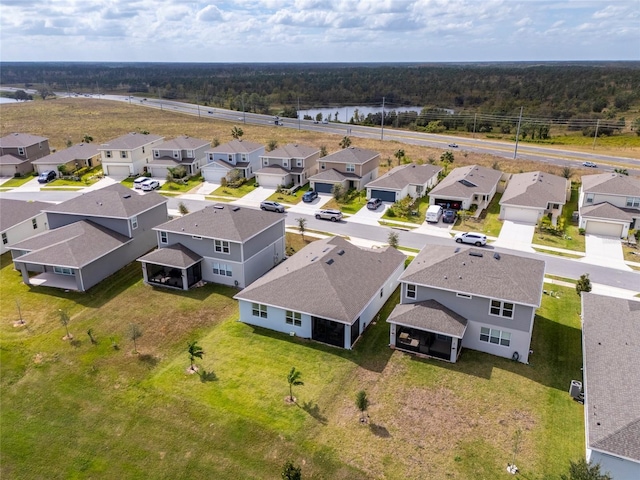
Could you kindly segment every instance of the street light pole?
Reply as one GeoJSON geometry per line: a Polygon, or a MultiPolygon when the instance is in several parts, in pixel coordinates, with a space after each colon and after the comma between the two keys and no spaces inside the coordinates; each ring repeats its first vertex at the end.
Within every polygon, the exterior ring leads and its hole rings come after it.
{"type": "Polygon", "coordinates": [[[381,140],[383,140],[384,136],[384,113],[385,97],[383,97],[382,107],[381,130],[381,140]]]}
{"type": "Polygon", "coordinates": [[[522,115],[523,111],[523,107],[521,107],[518,124],[516,136],[516,140],[514,154],[514,160],[516,159],[517,153],[518,143],[519,139],[519,135],[521,123],[522,115]]]}

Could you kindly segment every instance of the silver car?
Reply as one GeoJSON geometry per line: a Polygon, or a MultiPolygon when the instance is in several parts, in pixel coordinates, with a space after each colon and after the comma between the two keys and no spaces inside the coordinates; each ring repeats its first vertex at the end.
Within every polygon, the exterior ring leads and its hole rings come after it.
{"type": "Polygon", "coordinates": [[[343,217],[343,213],[338,210],[332,209],[323,209],[325,210],[320,210],[315,213],[315,218],[318,219],[330,220],[334,222],[340,221],[343,217]]]}
{"type": "Polygon", "coordinates": [[[285,209],[285,207],[277,202],[273,201],[262,201],[260,204],[260,208],[265,211],[272,211],[280,213],[284,213],[285,209]]]}

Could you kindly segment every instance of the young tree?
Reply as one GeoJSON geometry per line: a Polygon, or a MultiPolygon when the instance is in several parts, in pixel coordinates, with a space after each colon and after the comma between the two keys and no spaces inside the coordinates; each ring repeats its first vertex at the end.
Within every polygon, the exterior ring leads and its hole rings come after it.
{"type": "Polygon", "coordinates": [[[562,474],[561,476],[561,480],[612,480],[612,477],[607,473],[601,473],[599,464],[592,465],[583,458],[577,462],[570,461],[569,471],[568,475],[562,474]]]}
{"type": "Polygon", "coordinates": [[[190,361],[190,365],[189,370],[193,372],[197,370],[197,368],[194,363],[196,358],[202,359],[204,354],[202,347],[197,344],[197,341],[193,341],[188,343],[188,352],[190,361]]]}
{"type": "Polygon", "coordinates": [[[400,165],[405,156],[405,152],[404,149],[399,149],[394,153],[394,157],[398,160],[398,165],[400,165]]]}
{"type": "Polygon", "coordinates": [[[93,141],[93,137],[85,133],[82,139],[82,143],[91,143],[93,141]]]}
{"type": "Polygon", "coordinates": [[[231,134],[234,139],[240,139],[243,135],[244,133],[241,127],[234,126],[231,131],[231,134]]]}
{"type": "Polygon", "coordinates": [[[283,480],[302,480],[301,469],[300,467],[297,467],[289,460],[284,464],[281,476],[283,480]]]}
{"type": "Polygon", "coordinates": [[[332,188],[332,195],[335,200],[339,202],[343,199],[345,195],[345,191],[344,187],[340,184],[335,184],[332,188]]]}
{"type": "Polygon", "coordinates": [[[59,309],[59,318],[61,323],[65,328],[66,332],[66,336],[62,339],[68,340],[66,339],[72,339],[73,335],[69,333],[68,325],[70,318],[66,311],[59,309]]]}
{"type": "Polygon", "coordinates": [[[573,170],[569,167],[563,167],[561,173],[563,178],[564,177],[565,179],[569,179],[571,178],[573,174],[573,170]]]}
{"type": "Polygon", "coordinates": [[[629,174],[628,169],[624,168],[616,168],[615,167],[614,172],[619,174],[622,175],[628,176],[629,174]]]}
{"type": "Polygon", "coordinates": [[[305,218],[299,217],[301,218],[297,218],[296,221],[298,224],[298,228],[304,242],[304,234],[306,230],[306,224],[307,220],[305,218]]]}
{"type": "Polygon", "coordinates": [[[178,209],[180,214],[185,215],[189,213],[188,207],[181,201],[178,205],[178,209]]]}
{"type": "Polygon", "coordinates": [[[441,155],[440,160],[444,165],[445,174],[446,173],[450,164],[454,162],[454,156],[452,152],[448,151],[446,151],[441,155]]]}
{"type": "Polygon", "coordinates": [[[588,273],[580,276],[580,279],[577,281],[576,286],[576,293],[580,296],[582,292],[589,292],[592,290],[592,286],[589,278],[589,274],[588,273]]]}
{"type": "Polygon", "coordinates": [[[301,372],[294,367],[293,366],[287,377],[288,382],[290,390],[290,394],[288,398],[290,402],[295,402],[295,398],[293,397],[292,390],[292,386],[300,386],[305,385],[301,379],[301,372]]]}
{"type": "Polygon", "coordinates": [[[347,136],[345,136],[340,142],[339,144],[341,148],[345,149],[349,147],[351,145],[351,141],[349,137],[347,136]]]}
{"type": "Polygon", "coordinates": [[[327,147],[325,145],[321,145],[320,148],[320,157],[324,157],[327,156],[328,152],[327,151],[327,147]]]}
{"type": "Polygon", "coordinates": [[[397,249],[399,245],[399,236],[397,232],[393,231],[390,231],[388,237],[388,244],[393,248],[397,249]]]}
{"type": "Polygon", "coordinates": [[[270,141],[269,139],[266,149],[267,153],[268,152],[275,150],[278,146],[278,144],[277,140],[273,139],[271,139],[270,141]]]}
{"type": "Polygon", "coordinates": [[[134,345],[134,353],[138,355],[137,346],[137,341],[143,334],[143,332],[139,325],[135,324],[130,324],[128,333],[129,335],[129,339],[133,341],[134,345]]]}
{"type": "Polygon", "coordinates": [[[363,389],[356,394],[356,406],[361,413],[360,419],[361,423],[365,421],[365,413],[369,405],[369,401],[366,393],[363,389]]]}

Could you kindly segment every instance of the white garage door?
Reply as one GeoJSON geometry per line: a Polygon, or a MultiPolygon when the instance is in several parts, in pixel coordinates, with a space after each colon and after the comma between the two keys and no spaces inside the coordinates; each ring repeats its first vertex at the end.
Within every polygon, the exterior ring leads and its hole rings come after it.
{"type": "Polygon", "coordinates": [[[15,165],[1,165],[0,168],[0,177],[13,177],[16,170],[15,165]]]}
{"type": "Polygon", "coordinates": [[[168,170],[166,166],[149,166],[150,172],[152,177],[157,178],[166,178],[167,174],[168,174],[168,170]]]}
{"type": "Polygon", "coordinates": [[[602,222],[594,221],[587,221],[586,229],[586,233],[599,235],[616,237],[620,238],[622,234],[623,225],[619,224],[602,222]]]}
{"type": "Polygon", "coordinates": [[[106,175],[111,176],[123,177],[127,178],[130,174],[130,170],[128,166],[120,166],[108,165],[107,167],[103,166],[103,169],[106,169],[106,175]]]}
{"type": "Polygon", "coordinates": [[[202,173],[204,180],[208,182],[217,184],[221,184],[223,178],[226,178],[226,174],[228,170],[217,169],[207,168],[203,168],[202,173]]]}
{"type": "Polygon", "coordinates": [[[504,220],[507,220],[517,222],[536,224],[538,217],[538,211],[536,210],[513,207],[505,207],[505,211],[504,220]]]}
{"type": "Polygon", "coordinates": [[[256,174],[256,180],[258,184],[262,187],[273,188],[277,188],[282,182],[282,178],[277,176],[256,174]]]}

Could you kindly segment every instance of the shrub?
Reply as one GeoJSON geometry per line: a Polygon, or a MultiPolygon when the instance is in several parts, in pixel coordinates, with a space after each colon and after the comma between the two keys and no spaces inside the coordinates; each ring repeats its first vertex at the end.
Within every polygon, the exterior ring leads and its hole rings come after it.
{"type": "Polygon", "coordinates": [[[579,234],[581,235],[585,235],[586,232],[584,228],[579,228],[579,234]]]}

